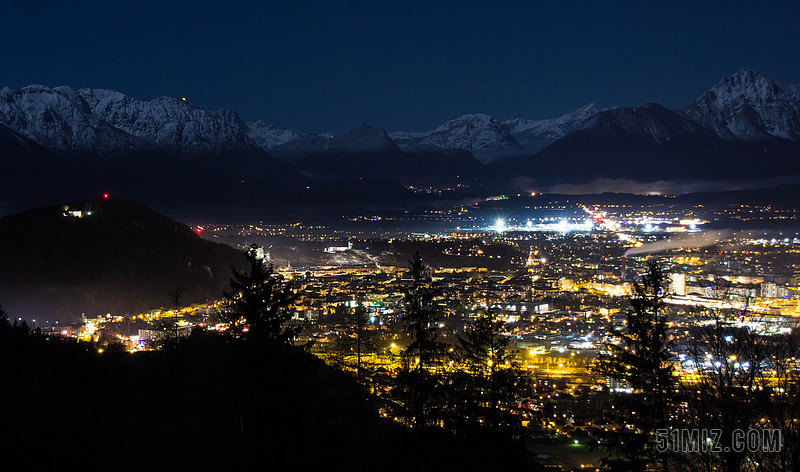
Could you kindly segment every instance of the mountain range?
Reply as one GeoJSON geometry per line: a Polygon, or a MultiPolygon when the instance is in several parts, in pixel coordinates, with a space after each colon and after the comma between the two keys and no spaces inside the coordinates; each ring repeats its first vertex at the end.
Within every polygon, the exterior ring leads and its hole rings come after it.
{"type": "MultiPolygon", "coordinates": [[[[48,192],[86,186],[119,188],[133,199],[142,193],[168,200],[241,203],[250,200],[258,204],[265,191],[291,201],[303,189],[313,190],[311,183],[389,181],[409,187],[444,186],[502,189],[523,181],[532,186],[588,182],[600,178],[624,178],[647,182],[669,179],[725,179],[797,175],[800,152],[800,87],[776,83],[745,68],[719,82],[699,98],[678,111],[653,104],[634,107],[602,109],[590,104],[557,118],[545,120],[516,118],[500,121],[482,113],[461,116],[425,132],[387,131],[365,124],[342,135],[312,133],[242,120],[234,110],[207,111],[195,107],[184,98],[166,97],[141,102],[116,91],[33,85],[18,90],[0,89],[0,168],[4,190],[0,201],[22,200],[29,192],[46,194],[42,198],[67,198],[73,195],[48,196],[48,192]]],[[[323,185],[327,202],[336,201],[336,192],[323,185]]]]}

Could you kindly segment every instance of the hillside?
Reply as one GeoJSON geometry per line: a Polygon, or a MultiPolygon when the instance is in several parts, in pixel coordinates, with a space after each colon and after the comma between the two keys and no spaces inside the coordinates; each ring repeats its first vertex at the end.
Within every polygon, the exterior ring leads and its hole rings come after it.
{"type": "Polygon", "coordinates": [[[135,313],[169,305],[169,295],[179,284],[184,288],[183,303],[191,303],[220,298],[223,289],[228,283],[232,265],[243,267],[244,255],[232,247],[203,240],[189,228],[139,204],[121,199],[111,198],[89,200],[32,210],[0,219],[0,302],[7,311],[21,317],[69,321],[84,312],[88,318],[101,313],[135,313]]]}

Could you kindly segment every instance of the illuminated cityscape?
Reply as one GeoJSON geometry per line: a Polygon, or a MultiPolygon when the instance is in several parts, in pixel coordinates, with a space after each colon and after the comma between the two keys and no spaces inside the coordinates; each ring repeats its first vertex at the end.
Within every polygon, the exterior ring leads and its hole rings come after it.
{"type": "Polygon", "coordinates": [[[783,1],[742,2],[376,2],[59,2],[33,0],[2,5],[0,34],[5,46],[0,77],[0,470],[243,471],[787,472],[800,470],[800,50],[800,6],[783,1]]]}
{"type": "MultiPolygon", "coordinates": [[[[509,340],[507,363],[518,365],[530,387],[503,403],[525,429],[529,449],[542,452],[541,463],[568,468],[599,467],[603,453],[588,447],[604,431],[617,431],[627,426],[609,414],[615,396],[633,392],[629,384],[599,374],[594,367],[600,354],[621,340],[613,334],[625,331],[634,284],[640,283],[649,260],[656,260],[669,278],[664,298],[673,375],[685,386],[697,382],[704,369],[693,356],[698,326],[708,325],[705,313],[737,313],[726,326],[766,337],[791,335],[800,322],[800,232],[713,230],[704,228],[716,219],[741,220],[755,213],[767,221],[796,218],[795,213],[739,206],[716,213],[697,207],[678,211],[577,205],[571,213],[561,204],[562,216],[484,219],[464,209],[398,217],[347,217],[323,224],[302,222],[242,224],[203,223],[192,226],[204,238],[245,248],[254,241],[260,246],[257,254],[297,291],[290,322],[303,328],[294,344],[309,343],[311,352],[327,363],[353,373],[368,364],[363,382],[370,393],[383,401],[394,403],[404,356],[414,341],[406,329],[409,260],[415,250],[430,260],[431,282],[436,287],[437,329],[441,341],[453,350],[467,327],[490,314],[503,323],[501,335],[509,340]],[[357,355],[342,341],[351,337],[358,312],[364,313],[364,332],[369,333],[370,347],[357,355]],[[583,448],[570,452],[558,444],[583,448]]],[[[158,309],[136,315],[104,314],[79,323],[37,324],[46,336],[76,338],[95,346],[96,352],[126,350],[130,352],[158,350],[173,336],[187,337],[197,330],[222,333],[230,329],[229,302],[222,298],[205,303],[158,309]]],[[[391,408],[381,407],[380,416],[404,422],[391,408]]],[[[708,366],[720,362],[709,353],[708,366]]],[[[446,374],[448,366],[435,367],[446,374]]]]}

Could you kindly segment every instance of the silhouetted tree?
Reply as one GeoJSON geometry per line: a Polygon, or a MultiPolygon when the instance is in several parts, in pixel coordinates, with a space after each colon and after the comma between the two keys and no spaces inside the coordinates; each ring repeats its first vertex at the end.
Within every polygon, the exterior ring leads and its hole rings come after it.
{"type": "MultiPolygon", "coordinates": [[[[693,450],[694,445],[684,444],[672,449],[683,449],[686,453],[678,455],[677,459],[686,470],[700,471],[709,470],[737,471],[741,469],[748,452],[732,447],[733,431],[737,429],[747,430],[755,425],[755,418],[759,416],[754,405],[757,392],[757,379],[765,354],[765,340],[754,332],[735,324],[747,315],[746,310],[736,313],[708,308],[695,316],[695,326],[691,330],[692,343],[689,347],[688,358],[683,362],[688,362],[694,374],[682,387],[682,406],[678,419],[678,429],[710,430],[717,429],[721,431],[717,445],[726,451],[717,451],[703,447],[693,450]]],[[[708,438],[700,438],[702,443],[708,438]]]]}
{"type": "Polygon", "coordinates": [[[173,328],[173,334],[176,340],[177,340],[179,333],[178,315],[181,305],[182,298],[184,293],[184,288],[182,282],[177,282],[174,290],[169,293],[170,302],[174,311],[173,328]]]}
{"type": "Polygon", "coordinates": [[[178,282],[173,290],[168,293],[169,306],[173,309],[173,317],[163,317],[151,323],[158,333],[154,341],[156,348],[175,350],[178,346],[180,335],[180,328],[178,318],[181,301],[184,291],[182,283],[178,282]]]}
{"type": "Polygon", "coordinates": [[[755,404],[760,414],[756,422],[757,428],[779,430],[782,443],[779,451],[770,450],[753,454],[752,460],[759,464],[760,470],[777,472],[800,471],[800,332],[794,331],[790,333],[770,336],[767,340],[768,346],[762,367],[758,373],[758,389],[755,404]]]}
{"type": "Polygon", "coordinates": [[[267,264],[263,257],[259,256],[258,245],[252,244],[245,253],[250,266],[250,272],[240,272],[232,268],[233,275],[230,282],[230,288],[223,293],[231,309],[227,317],[232,332],[238,334],[240,329],[246,329],[246,340],[262,344],[271,345],[291,343],[303,327],[301,323],[292,323],[293,305],[297,298],[291,283],[275,272],[271,264],[267,264]]]}
{"type": "Polygon", "coordinates": [[[468,434],[473,433],[476,428],[491,429],[491,434],[506,442],[518,440],[521,432],[519,418],[510,412],[510,407],[515,401],[517,392],[524,376],[518,363],[513,360],[513,355],[508,348],[510,339],[502,334],[506,324],[498,319],[493,309],[488,309],[485,314],[467,325],[452,352],[454,366],[448,391],[450,411],[448,421],[452,428],[460,432],[468,434]]]}
{"type": "MultiPolygon", "coordinates": [[[[760,470],[798,470],[797,416],[800,411],[797,366],[798,349],[797,338],[790,335],[771,335],[754,328],[760,321],[744,307],[740,310],[730,309],[704,309],[695,315],[695,324],[690,333],[693,341],[683,362],[690,375],[682,387],[681,406],[675,428],[686,431],[718,431],[716,438],[685,435],[681,438],[670,438],[681,452],[675,456],[682,471],[731,471],[751,470],[755,463],[760,470]],[[754,451],[745,445],[739,432],[764,429],[781,430],[769,439],[784,443],[779,451],[754,451]],[[712,440],[712,447],[705,443],[708,439],[712,440]]],[[[723,289],[723,300],[728,299],[723,289]]]]}
{"type": "Polygon", "coordinates": [[[353,321],[341,330],[336,340],[336,350],[334,354],[334,363],[344,370],[355,371],[359,384],[365,387],[365,378],[374,369],[374,362],[367,361],[367,357],[374,358],[379,349],[377,343],[377,332],[367,328],[367,313],[365,308],[360,305],[353,311],[353,321]]]}
{"type": "Polygon", "coordinates": [[[438,424],[441,417],[442,403],[441,394],[441,378],[439,371],[442,365],[446,349],[438,339],[437,326],[439,311],[436,298],[439,294],[438,290],[433,286],[429,271],[418,252],[411,263],[409,274],[411,282],[407,288],[403,302],[405,309],[404,319],[407,333],[411,336],[412,342],[403,354],[403,370],[400,376],[405,385],[406,390],[403,413],[407,423],[414,427],[424,427],[438,424]]]}
{"type": "Polygon", "coordinates": [[[619,344],[610,343],[606,345],[606,353],[599,355],[594,368],[597,373],[630,386],[632,393],[616,395],[615,408],[618,423],[632,424],[633,430],[617,432],[604,447],[613,454],[604,459],[604,466],[611,470],[641,471],[666,468],[666,456],[656,450],[654,432],[667,426],[669,398],[674,395],[675,385],[667,335],[667,324],[664,298],[667,276],[656,261],[650,260],[640,283],[635,283],[630,301],[632,309],[627,315],[627,330],[621,334],[613,333],[621,338],[619,344]]]}
{"type": "Polygon", "coordinates": [[[0,307],[0,349],[17,354],[22,353],[34,347],[34,345],[40,345],[44,338],[41,332],[40,328],[33,328],[24,320],[15,320],[11,322],[6,312],[0,307]]]}

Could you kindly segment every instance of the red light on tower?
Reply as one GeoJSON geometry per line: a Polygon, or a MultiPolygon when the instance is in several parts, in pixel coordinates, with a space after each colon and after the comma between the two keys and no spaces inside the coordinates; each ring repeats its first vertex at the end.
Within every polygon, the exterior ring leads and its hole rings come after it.
{"type": "Polygon", "coordinates": [[[104,193],[103,196],[104,199],[107,199],[108,198],[108,194],[106,193],[104,193]]]}

